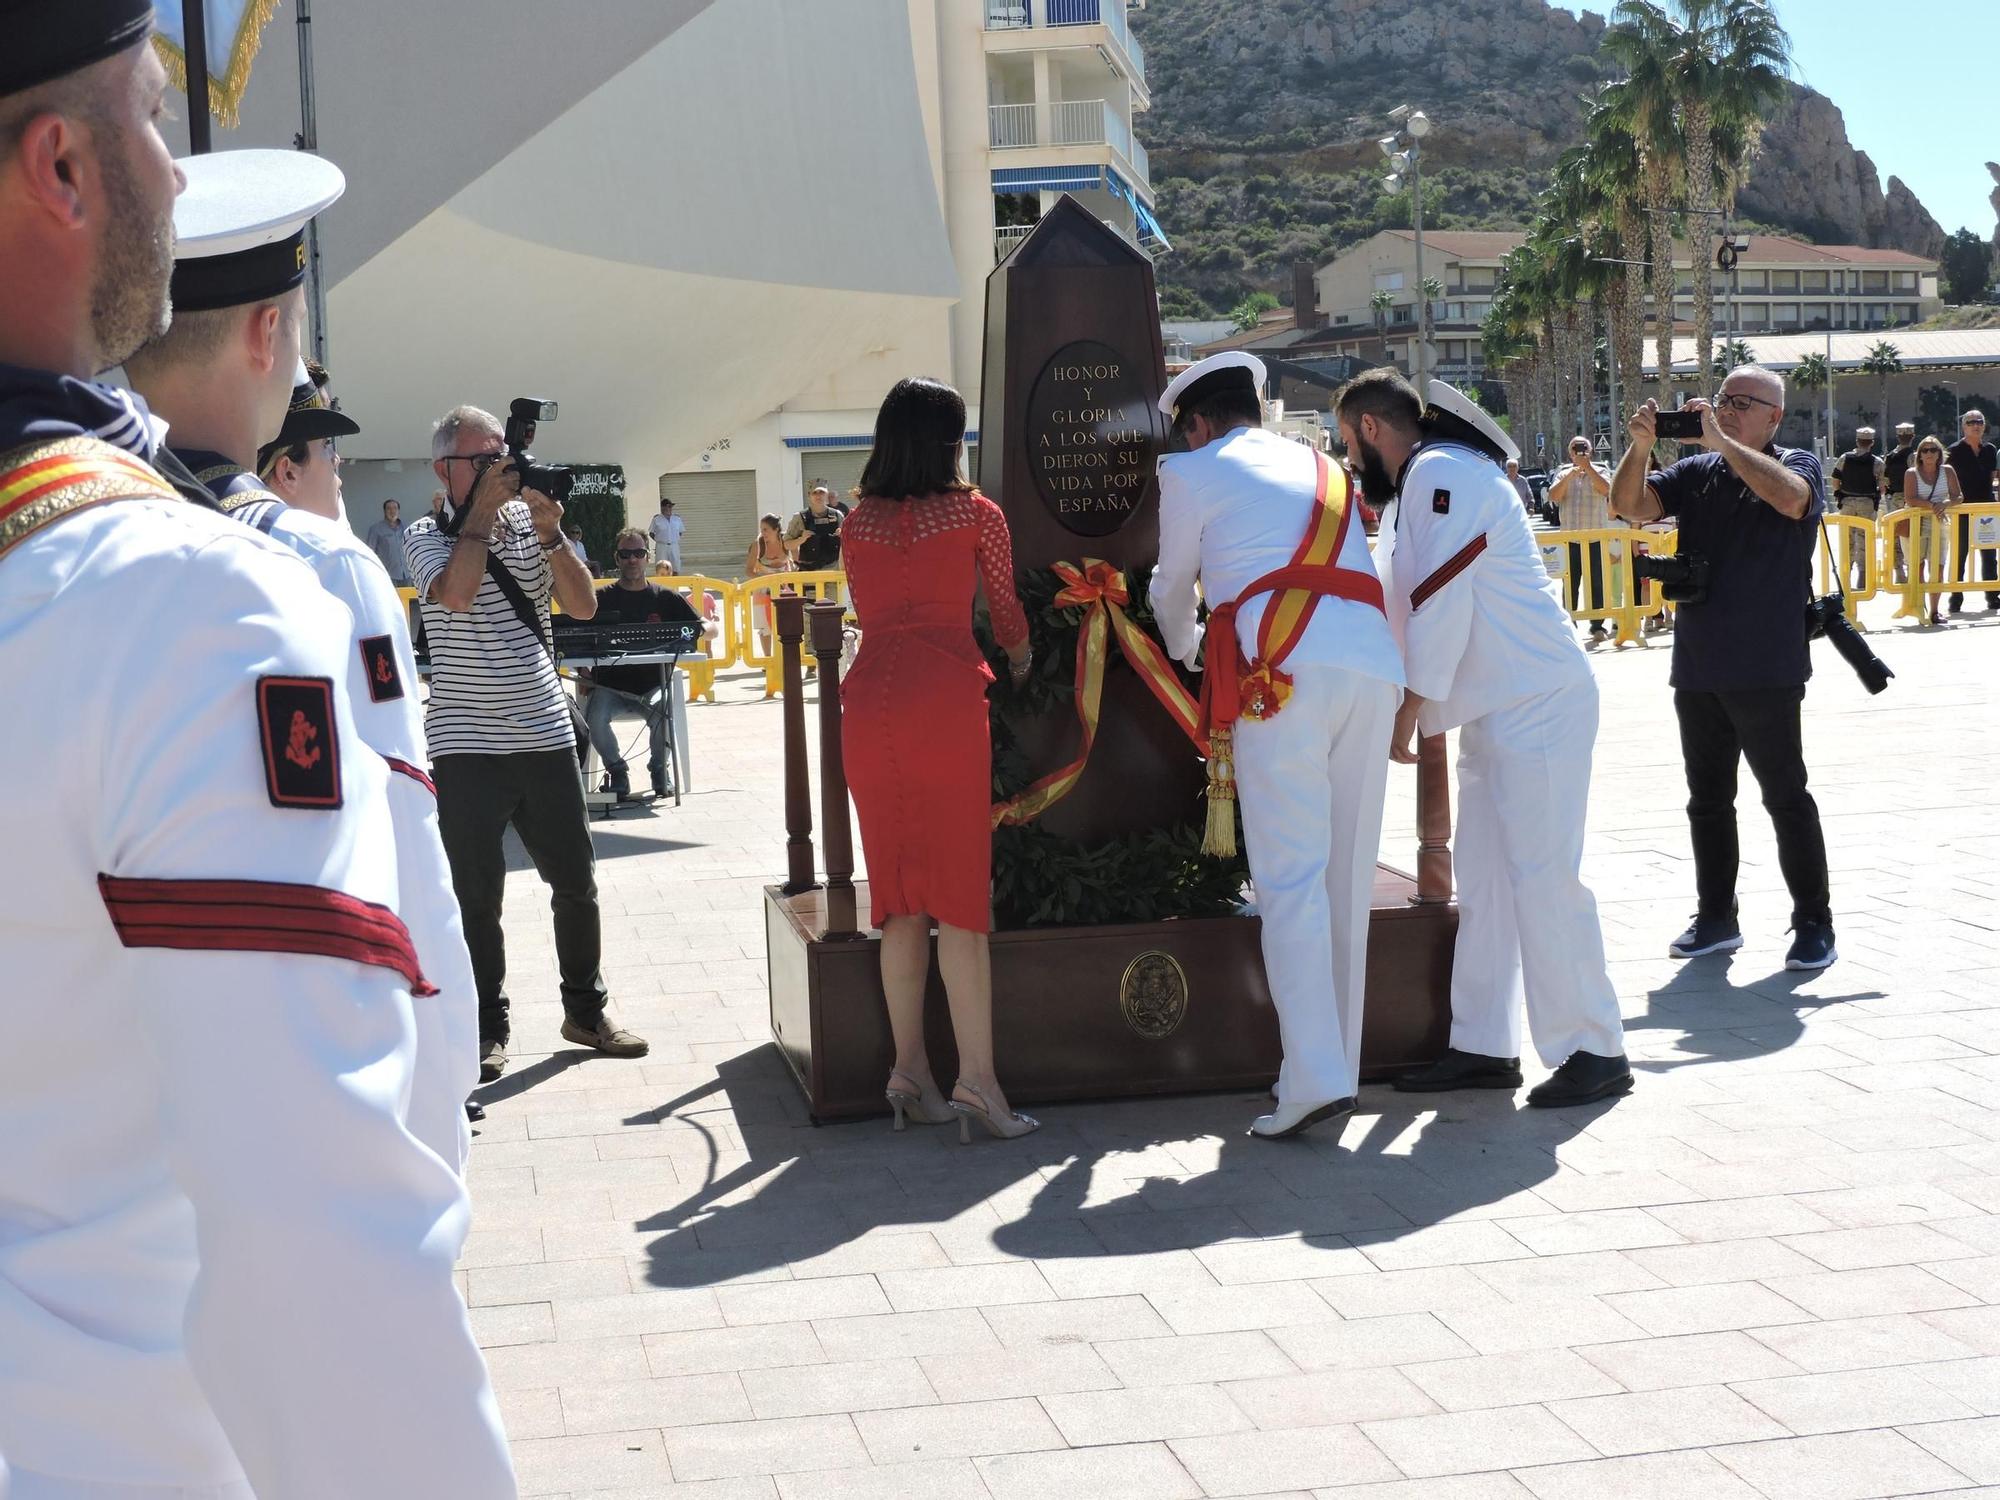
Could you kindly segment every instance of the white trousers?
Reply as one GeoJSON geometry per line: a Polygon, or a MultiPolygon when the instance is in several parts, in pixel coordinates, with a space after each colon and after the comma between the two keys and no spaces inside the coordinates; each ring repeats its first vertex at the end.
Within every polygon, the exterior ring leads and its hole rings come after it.
{"type": "Polygon", "coordinates": [[[1401,692],[1394,685],[1341,668],[1304,663],[1296,669],[1294,691],[1280,713],[1263,721],[1239,720],[1235,728],[1236,774],[1257,906],[1262,920],[1262,948],[1269,987],[1278,1013],[1283,1051],[1278,1101],[1314,1103],[1352,1096],[1357,1091],[1369,913],[1387,773],[1389,741],[1401,692]]]}
{"type": "Polygon", "coordinates": [[[1518,1057],[1524,995],[1530,1033],[1542,1062],[1553,1068],[1581,1049],[1603,1056],[1623,1055],[1624,1043],[1617,998],[1608,974],[1596,903],[1579,877],[1593,752],[1598,725],[1598,695],[1595,680],[1585,680],[1472,721],[1461,728],[1458,767],[1459,809],[1453,851],[1460,913],[1451,990],[1453,1048],[1489,1056],[1518,1057]]]}

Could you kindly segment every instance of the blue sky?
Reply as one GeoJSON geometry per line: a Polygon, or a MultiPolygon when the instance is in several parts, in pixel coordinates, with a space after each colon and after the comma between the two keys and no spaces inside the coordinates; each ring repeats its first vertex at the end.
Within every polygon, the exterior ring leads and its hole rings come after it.
{"type": "MultiPolygon", "coordinates": [[[[1872,159],[1885,186],[1889,175],[1901,177],[1949,233],[1963,226],[1988,239],[1995,230],[1995,213],[1987,198],[1995,186],[1983,163],[2000,158],[2000,56],[1990,29],[1991,0],[1927,0],[1895,6],[1878,0],[1773,0],[1774,7],[1792,37],[1795,78],[1829,97],[1844,113],[1849,139],[1872,159]]],[[[1613,0],[1554,0],[1566,9],[1610,14],[1613,0]]]]}

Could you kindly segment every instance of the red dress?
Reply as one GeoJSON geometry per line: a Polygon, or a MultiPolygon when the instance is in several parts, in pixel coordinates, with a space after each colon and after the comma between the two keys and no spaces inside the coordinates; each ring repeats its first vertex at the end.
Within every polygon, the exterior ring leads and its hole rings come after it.
{"type": "Polygon", "coordinates": [[[867,497],[850,513],[842,528],[842,553],[862,638],[856,660],[843,680],[843,753],[847,777],[859,819],[874,919],[923,913],[952,926],[983,932],[990,929],[991,775],[986,690],[992,678],[971,630],[975,582],[983,585],[996,639],[1009,649],[1027,637],[1027,623],[1015,591],[1009,530],[998,506],[977,493],[946,493],[897,502],[867,497]]]}

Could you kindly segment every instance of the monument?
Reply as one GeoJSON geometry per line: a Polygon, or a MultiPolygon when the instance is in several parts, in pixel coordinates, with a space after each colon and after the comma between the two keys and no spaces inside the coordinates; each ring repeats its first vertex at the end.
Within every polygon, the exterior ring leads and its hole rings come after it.
{"type": "MultiPolygon", "coordinates": [[[[1157,458],[1168,436],[1156,405],[1166,377],[1151,261],[1067,196],[988,278],[978,484],[1008,515],[1018,584],[1037,634],[1040,692],[995,691],[996,780],[1016,780],[996,801],[996,893],[1054,869],[1058,886],[1117,855],[1156,902],[1140,921],[1078,922],[1054,893],[1055,921],[998,928],[991,939],[997,1065],[1012,1100],[1028,1102],[1267,1085],[1281,1055],[1253,914],[1196,915],[1236,906],[1238,867],[1197,858],[1205,769],[1189,719],[1197,682],[1157,646],[1143,594],[1158,547],[1157,458]],[[1021,839],[1033,840],[1040,864],[1017,868],[1021,839]]],[[[779,634],[786,656],[788,882],[765,893],[773,1034],[818,1121],[878,1114],[892,1053],[864,882],[853,881],[844,784],[838,776],[838,682],[821,679],[823,883],[814,876],[801,663],[804,604],[780,600],[779,634]]],[[[1450,903],[1447,782],[1441,741],[1427,743],[1420,778],[1418,876],[1379,869],[1371,924],[1363,1073],[1374,1078],[1437,1056],[1448,1037],[1448,987],[1457,909],[1450,903]]],[[[933,966],[926,1038],[940,1078],[955,1067],[942,984],[933,966]]],[[[814,606],[815,637],[837,652],[838,607],[814,606]]]]}

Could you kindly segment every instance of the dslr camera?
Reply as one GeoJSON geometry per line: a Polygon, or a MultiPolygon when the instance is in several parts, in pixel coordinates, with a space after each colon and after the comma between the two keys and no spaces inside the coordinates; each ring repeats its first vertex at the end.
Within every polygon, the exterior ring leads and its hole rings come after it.
{"type": "Polygon", "coordinates": [[[1639,554],[1632,559],[1637,578],[1657,582],[1664,600],[1678,604],[1699,604],[1707,598],[1711,565],[1707,558],[1698,554],[1689,553],[1673,555],[1639,554]]]}
{"type": "Polygon", "coordinates": [[[513,458],[511,466],[519,476],[523,488],[536,490],[563,504],[568,503],[574,483],[574,470],[567,466],[539,464],[530,450],[540,422],[557,420],[558,402],[525,397],[511,400],[505,427],[505,439],[513,458]]]}

